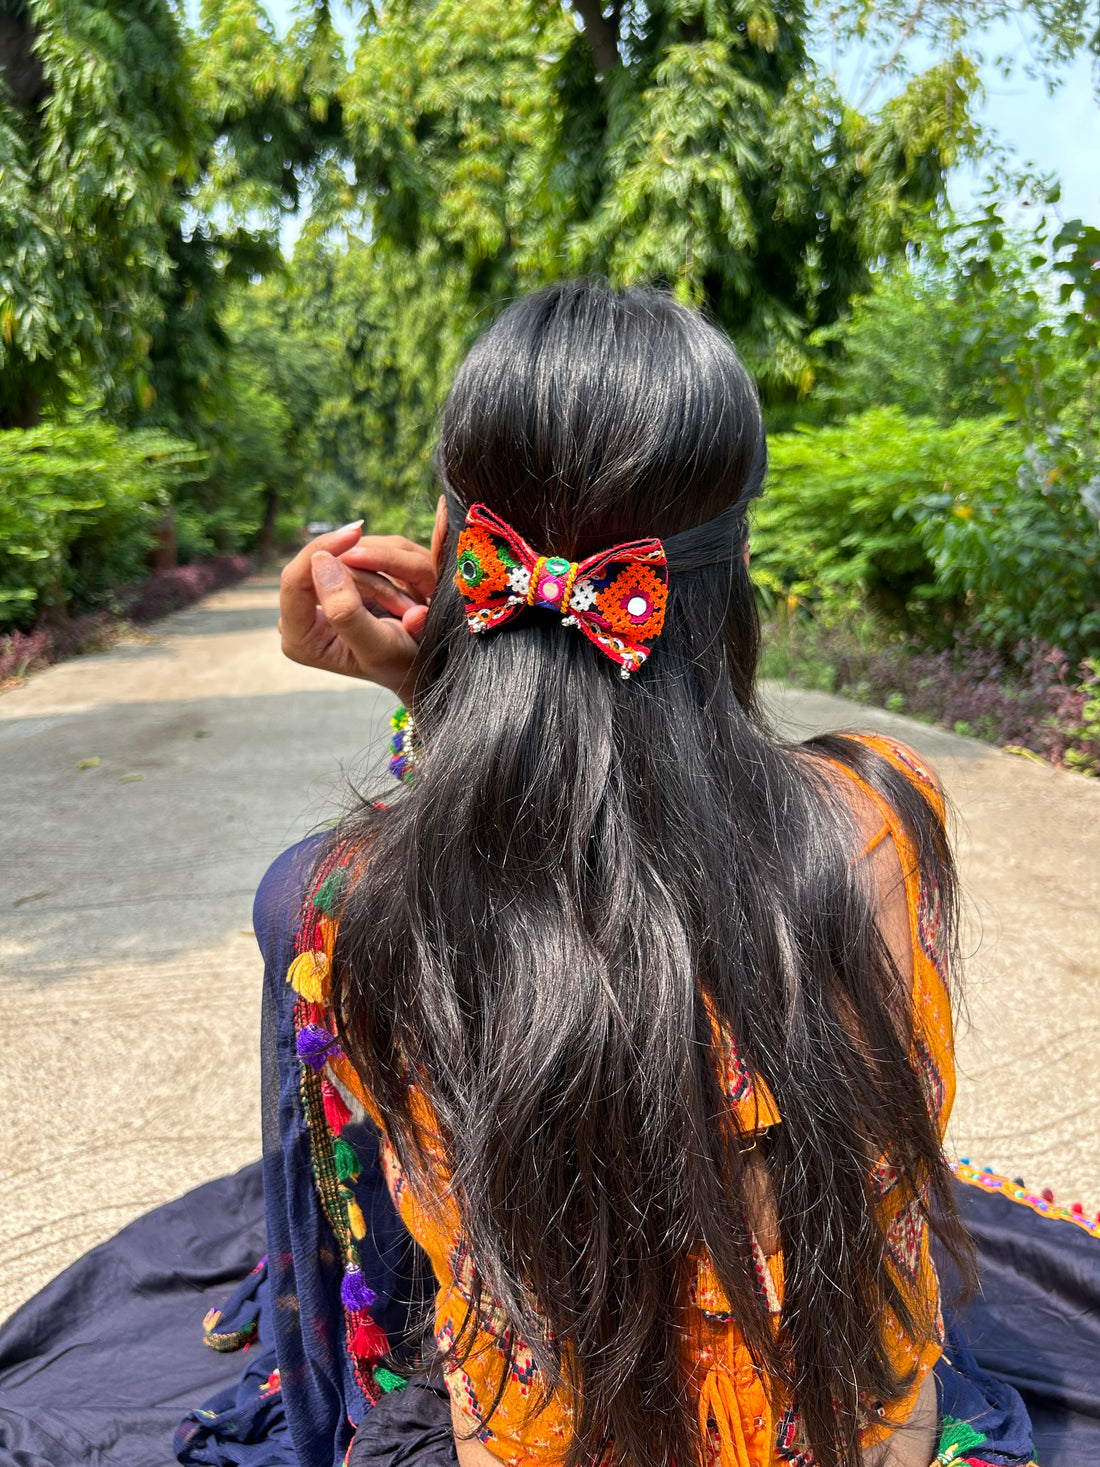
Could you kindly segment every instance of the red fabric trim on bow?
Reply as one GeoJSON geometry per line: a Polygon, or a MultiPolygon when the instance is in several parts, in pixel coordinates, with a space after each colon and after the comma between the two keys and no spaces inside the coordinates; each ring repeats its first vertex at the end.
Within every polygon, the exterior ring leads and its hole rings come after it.
{"type": "Polygon", "coordinates": [[[659,539],[645,539],[617,545],[579,562],[537,555],[515,530],[481,503],[470,506],[458,544],[455,583],[466,600],[469,631],[477,633],[505,625],[530,606],[561,612],[564,625],[574,625],[628,676],[643,665],[663,627],[667,599],[668,575],[664,549],[659,539]]]}

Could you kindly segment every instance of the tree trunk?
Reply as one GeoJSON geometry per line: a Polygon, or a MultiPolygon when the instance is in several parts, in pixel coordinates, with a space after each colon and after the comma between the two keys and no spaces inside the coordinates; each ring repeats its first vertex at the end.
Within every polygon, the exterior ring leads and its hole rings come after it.
{"type": "Polygon", "coordinates": [[[0,408],[0,431],[11,429],[28,429],[37,426],[41,420],[41,404],[39,396],[34,390],[23,385],[14,402],[0,408]]]}
{"type": "MultiPolygon", "coordinates": [[[[36,37],[28,5],[13,6],[0,0],[0,85],[12,106],[29,117],[37,112],[51,93],[39,58],[33,49],[36,37]]],[[[33,428],[42,420],[39,394],[27,385],[13,385],[5,396],[8,400],[0,409],[0,430],[33,428]]]]}
{"type": "Polygon", "coordinates": [[[32,49],[36,36],[27,10],[17,16],[3,9],[0,13],[0,69],[6,90],[14,106],[25,114],[36,110],[50,93],[40,60],[32,49]]]}
{"type": "Polygon", "coordinates": [[[276,522],[279,506],[279,496],[277,490],[269,487],[265,493],[264,517],[259,538],[259,551],[264,561],[274,558],[279,548],[276,542],[276,522]]]}
{"type": "Polygon", "coordinates": [[[149,568],[156,574],[175,568],[178,564],[176,530],[173,513],[169,510],[157,529],[155,542],[148,559],[149,568]]]}
{"type": "Polygon", "coordinates": [[[605,73],[614,69],[622,63],[618,48],[618,28],[604,15],[600,0],[573,0],[573,7],[582,20],[584,30],[598,73],[605,73]]]}

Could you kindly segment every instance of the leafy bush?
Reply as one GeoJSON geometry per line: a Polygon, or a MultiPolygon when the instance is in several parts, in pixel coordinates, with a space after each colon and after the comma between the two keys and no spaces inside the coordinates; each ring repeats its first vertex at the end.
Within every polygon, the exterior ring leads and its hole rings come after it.
{"type": "Polygon", "coordinates": [[[934,499],[953,483],[965,484],[973,495],[986,492],[1005,479],[1013,479],[1023,449],[1018,437],[997,418],[965,420],[944,429],[928,418],[911,418],[894,407],[873,409],[829,426],[801,428],[771,437],[768,487],[754,514],[751,540],[754,576],[767,601],[780,597],[819,602],[835,596],[857,596],[894,623],[930,634],[951,625],[965,609],[958,589],[939,583],[928,543],[930,520],[950,513],[950,496],[943,507],[934,499]]]}
{"type": "Polygon", "coordinates": [[[149,552],[168,509],[173,488],[204,477],[204,458],[187,444],[154,431],[128,433],[101,421],[0,432],[0,627],[29,627],[40,613],[55,620],[108,603],[115,589],[143,577],[149,552]]]}
{"type": "Polygon", "coordinates": [[[1075,661],[1100,650],[1100,527],[1074,482],[1065,482],[1056,463],[1029,447],[1018,465],[1015,477],[983,484],[947,483],[942,493],[929,495],[914,507],[923,540],[944,594],[966,599],[975,635],[992,645],[1008,652],[1022,639],[1035,638],[1062,648],[1075,661]]]}
{"type": "Polygon", "coordinates": [[[1100,649],[1100,535],[1085,495],[1060,481],[1058,466],[1028,445],[1019,429],[996,417],[964,419],[942,428],[929,418],[912,418],[893,407],[874,409],[825,427],[807,427],[772,437],[769,486],[755,513],[752,534],[753,574],[767,606],[787,599],[821,606],[833,598],[855,598],[902,631],[940,647],[961,631],[1007,654],[1020,642],[1035,639],[1061,647],[1074,662],[1100,649]]]}
{"type": "MultiPolygon", "coordinates": [[[[964,285],[946,248],[947,239],[935,237],[925,243],[920,255],[908,256],[876,275],[872,291],[852,299],[849,313],[843,319],[812,334],[811,344],[825,351],[808,411],[833,418],[877,406],[895,405],[913,416],[930,416],[945,425],[961,415],[979,416],[997,412],[997,370],[992,363],[972,361],[958,349],[961,336],[971,328],[964,285]]],[[[995,298],[1005,315],[1004,293],[995,298]]]]}

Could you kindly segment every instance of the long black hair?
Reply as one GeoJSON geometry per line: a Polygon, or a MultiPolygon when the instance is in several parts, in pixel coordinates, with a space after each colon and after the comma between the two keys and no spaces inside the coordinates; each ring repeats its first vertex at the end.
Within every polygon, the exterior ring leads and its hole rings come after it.
{"type": "Polygon", "coordinates": [[[452,572],[461,507],[483,500],[543,554],[578,558],[626,539],[673,535],[747,503],[758,482],[764,431],[755,391],[729,342],[717,329],[664,294],[581,282],[555,285],[513,305],[481,336],[458,372],[443,415],[437,462],[453,507],[442,571],[417,661],[412,706],[420,746],[416,785],[386,811],[364,805],[343,827],[367,854],[338,926],[334,996],[343,1043],[374,1097],[413,1185],[432,1195],[433,1175],[407,1082],[411,1072],[438,1125],[477,1278],[533,1352],[545,1387],[572,1393],[571,1464],[593,1461],[609,1446],[624,1467],[664,1467],[699,1459],[681,1339],[690,1261],[706,1249],[755,1361],[794,1394],[820,1467],[859,1462],[860,1411],[905,1392],[882,1339],[886,1305],[919,1344],[933,1338],[934,1320],[908,1306],[887,1268],[870,1167],[886,1156],[914,1196],[930,1187],[941,1230],[961,1249],[937,1131],[911,1058],[912,1007],[854,863],[856,825],[821,755],[847,760],[897,808],[948,917],[956,888],[944,828],[927,800],[886,762],[851,740],[787,748],[766,732],[754,695],[760,626],[739,533],[716,562],[671,575],[665,630],[644,669],[627,682],[599,651],[549,613],[532,609],[504,631],[471,637],[452,572]],[[768,1084],[782,1117],[767,1148],[767,1185],[777,1213],[786,1284],[778,1332],[762,1306],[751,1268],[746,1147],[720,1088],[713,1015],[735,1036],[743,1060],[768,1084]]]}

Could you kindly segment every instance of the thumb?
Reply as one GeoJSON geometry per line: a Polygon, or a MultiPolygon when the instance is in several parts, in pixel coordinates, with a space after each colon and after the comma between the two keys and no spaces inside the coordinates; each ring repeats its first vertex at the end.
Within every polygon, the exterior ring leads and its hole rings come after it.
{"type": "Polygon", "coordinates": [[[375,623],[364,606],[361,596],[350,571],[341,561],[326,551],[317,551],[311,557],[311,571],[318,602],[325,618],[356,654],[368,656],[376,650],[375,623]]]}

